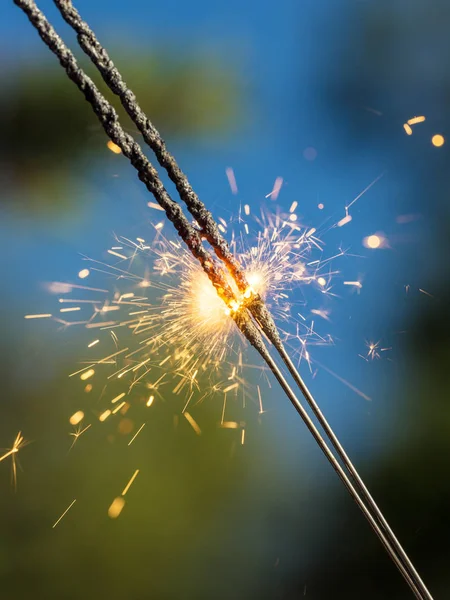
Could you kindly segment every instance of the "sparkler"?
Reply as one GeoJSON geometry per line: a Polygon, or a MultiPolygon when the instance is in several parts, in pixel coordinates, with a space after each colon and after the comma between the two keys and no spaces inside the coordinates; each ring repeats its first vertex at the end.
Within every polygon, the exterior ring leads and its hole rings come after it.
{"type": "MultiPolygon", "coordinates": [[[[417,598],[432,600],[431,596],[384,517],[318,406],[284,347],[279,331],[262,297],[248,281],[243,264],[237,260],[221,233],[221,229],[195,193],[173,157],[167,150],[161,137],[139,106],[106,52],[69,0],[54,0],[63,17],[76,31],[79,44],[91,59],[112,91],[119,96],[125,109],[136,125],[175,185],[180,197],[195,220],[198,228],[191,225],[177,203],[173,201],[163,186],[156,171],[132,137],[124,132],[114,110],[91,81],[78,66],[74,56],[59,37],[33,0],[13,0],[27,15],[42,39],[57,57],[69,77],[84,94],[113,144],[112,151],[124,154],[136,169],[140,178],[154,197],[210,280],[218,296],[226,304],[226,314],[230,316],[246,339],[262,357],[304,422],[317,443],[374,530],[417,598]],[[301,404],[269,352],[263,338],[263,333],[273,345],[346,468],[347,473],[343,468],[301,404]],[[216,262],[203,245],[202,238],[208,241],[220,262],[216,262]]],[[[106,410],[100,416],[101,421],[122,410],[127,410],[127,402],[123,401],[112,410],[106,410]]],[[[118,516],[125,501],[119,498],[110,506],[110,517],[118,516]]],[[[93,364],[81,370],[80,379],[86,380],[95,374],[93,364]]],[[[346,207],[346,215],[337,225],[342,226],[351,219],[348,210],[358,197],[346,207]]],[[[200,429],[189,413],[184,410],[184,415],[199,434],[200,429]]],[[[278,195],[283,181],[278,179],[270,196],[278,195]]],[[[133,366],[115,373],[118,378],[137,368],[133,366]]],[[[123,261],[128,257],[111,248],[110,253],[123,261]]],[[[316,230],[309,230],[304,234],[304,238],[312,238],[316,230]]],[[[196,372],[190,379],[190,386],[195,384],[196,372]]],[[[126,494],[138,470],[122,494],[126,494]]],[[[98,362],[115,358],[117,353],[98,362]]],[[[104,306],[104,311],[117,309],[104,306]]],[[[28,315],[35,318],[49,315],[28,315]]]]}

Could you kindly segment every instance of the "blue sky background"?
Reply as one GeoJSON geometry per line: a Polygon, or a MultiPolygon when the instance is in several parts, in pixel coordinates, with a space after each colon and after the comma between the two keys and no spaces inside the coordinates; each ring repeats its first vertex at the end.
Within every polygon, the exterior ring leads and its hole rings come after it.
{"type": "MultiPolygon", "coordinates": [[[[79,0],[76,5],[106,46],[120,40],[150,53],[162,43],[176,53],[212,54],[239,77],[239,117],[226,136],[207,135],[166,140],[199,195],[216,216],[236,215],[240,202],[250,204],[254,213],[263,202],[278,175],[285,181],[277,201],[286,211],[295,199],[303,224],[323,228],[345,216],[344,207],[383,172],[384,176],[352,208],[352,223],[325,233],[325,256],[333,255],[341,244],[352,255],[336,260],[332,268],[341,271],[333,290],[339,296],[323,303],[332,310],[330,323],[320,323],[320,332],[333,334],[336,346],[311,349],[312,357],[372,397],[369,403],[321,368],[313,381],[304,365],[303,372],[324,411],[360,464],[387,452],[400,414],[408,428],[407,401],[401,391],[407,384],[408,364],[402,339],[411,311],[433,300],[417,291],[428,287],[431,263],[436,270],[438,249],[433,244],[432,197],[418,197],[414,167],[398,158],[406,144],[414,145],[416,164],[428,164],[440,150],[430,147],[433,122],[421,137],[406,138],[401,123],[422,109],[405,101],[404,111],[374,113],[379,107],[359,106],[360,136],[349,136],[323,85],[343,66],[333,62],[344,38],[360,26],[352,17],[352,4],[323,0],[264,2],[143,2],[136,0],[124,2],[79,0]],[[357,355],[366,351],[365,342],[371,340],[393,349],[382,360],[366,363],[357,355]],[[372,252],[362,246],[362,238],[377,232],[385,233],[391,248],[372,252]],[[371,132],[378,122],[390,131],[383,146],[364,139],[364,126],[371,132]],[[239,188],[238,196],[232,196],[225,174],[226,167],[233,167],[239,188]],[[396,222],[397,215],[420,214],[420,220],[402,226],[396,222]],[[358,295],[341,282],[361,278],[364,286],[358,295]],[[306,160],[303,153],[310,146],[318,153],[314,161],[306,160]],[[406,284],[412,286],[408,297],[405,292],[406,284]]],[[[106,153],[91,169],[74,164],[80,194],[90,195],[79,210],[59,217],[31,218],[3,208],[0,226],[6,338],[12,340],[10,366],[19,393],[52,379],[67,356],[76,352],[76,340],[47,322],[24,322],[24,313],[47,312],[51,299],[42,284],[49,281],[73,281],[82,265],[80,253],[98,258],[111,243],[113,233],[148,237],[149,222],[155,215],[146,205],[150,198],[123,157],[106,153]]],[[[0,31],[3,62],[14,68],[16,57],[39,56],[53,61],[22,13],[11,3],[3,3],[0,31]]],[[[282,401],[268,417],[273,422],[267,433],[274,441],[295,449],[291,464],[286,464],[285,481],[291,479],[306,457],[299,456],[306,433],[287,402],[282,401]]],[[[74,39],[49,1],[39,3],[67,41],[74,39]]],[[[317,476],[332,481],[335,474],[322,464],[317,476]]],[[[319,462],[319,451],[308,445],[308,458],[319,462]]]]}

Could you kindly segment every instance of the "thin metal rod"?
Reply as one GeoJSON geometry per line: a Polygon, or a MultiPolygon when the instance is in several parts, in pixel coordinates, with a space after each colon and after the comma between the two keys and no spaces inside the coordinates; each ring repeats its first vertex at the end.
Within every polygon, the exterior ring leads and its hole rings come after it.
{"type": "Polygon", "coordinates": [[[273,359],[270,355],[262,352],[256,348],[271,370],[273,374],[312,435],[325,456],[360,509],[385,548],[392,561],[393,561],[418,600],[423,600],[424,596],[418,588],[414,579],[397,554],[394,548],[358,493],[348,476],[332,452],[302,405],[291,388],[273,359]]]}
{"type": "Polygon", "coordinates": [[[363,497],[372,510],[380,525],[384,528],[387,537],[398,553],[401,559],[409,571],[424,599],[429,600],[434,600],[408,556],[389,525],[386,519],[367,488],[353,463],[347,454],[326,418],[321,411],[317,403],[285,349],[283,345],[277,345],[277,350],[293,378],[298,387],[314,413],[318,421],[344,464],[354,479],[363,497]]]}

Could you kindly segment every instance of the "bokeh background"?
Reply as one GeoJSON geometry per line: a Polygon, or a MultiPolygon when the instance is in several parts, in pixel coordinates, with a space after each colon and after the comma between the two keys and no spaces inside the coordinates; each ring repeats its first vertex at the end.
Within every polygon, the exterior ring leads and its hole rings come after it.
{"type": "MultiPolygon", "coordinates": [[[[359,295],[341,285],[330,305],[333,346],[312,349],[313,358],[372,397],[368,402],[321,367],[313,380],[307,368],[302,369],[314,393],[436,598],[449,595],[450,473],[448,225],[450,58],[450,4],[445,0],[340,0],[191,2],[77,1],[77,7],[93,27],[167,141],[198,192],[215,214],[229,218],[244,201],[257,210],[279,175],[285,180],[277,202],[286,209],[296,199],[302,222],[314,226],[344,217],[344,207],[383,172],[384,176],[354,205],[352,223],[329,232],[324,240],[331,252],[342,244],[350,253],[337,267],[347,279],[364,281],[359,295]],[[363,237],[379,232],[386,236],[388,248],[373,251],[362,246],[363,237]],[[389,348],[378,361],[364,361],[367,340],[389,348]],[[232,195],[224,172],[231,165],[236,175],[240,194],[232,195]],[[427,118],[407,136],[402,124],[417,114],[427,118]],[[435,133],[445,137],[441,148],[431,144],[435,133]]],[[[154,215],[146,205],[150,198],[125,160],[107,150],[105,137],[89,109],[13,2],[3,1],[0,13],[2,83],[0,91],[1,261],[2,300],[0,446],[9,447],[19,429],[31,443],[21,451],[17,492],[10,483],[10,461],[0,463],[0,585],[2,598],[85,599],[230,599],[408,599],[412,595],[290,406],[273,387],[264,389],[265,415],[248,409],[246,444],[237,444],[235,432],[217,428],[219,402],[211,401],[195,414],[203,433],[198,437],[184,420],[173,427],[182,405],[169,395],[155,406],[143,434],[130,449],[112,424],[105,434],[88,432],[71,453],[68,418],[79,406],[83,390],[67,377],[80,359],[81,333],[63,330],[53,321],[24,321],[24,314],[47,312],[51,299],[45,283],[72,280],[83,265],[80,253],[102,258],[114,234],[148,236],[154,215]],[[136,468],[141,469],[120,519],[108,519],[107,508],[136,468]],[[56,529],[51,525],[75,497],[78,502],[56,529]]],[[[39,3],[66,40],[74,46],[74,38],[49,0],[39,3]]]]}

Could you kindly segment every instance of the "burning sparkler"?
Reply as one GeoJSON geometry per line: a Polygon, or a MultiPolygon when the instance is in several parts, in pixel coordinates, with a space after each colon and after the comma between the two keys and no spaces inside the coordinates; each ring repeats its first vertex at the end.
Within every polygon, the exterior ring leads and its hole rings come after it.
{"type": "MultiPolygon", "coordinates": [[[[54,0],[64,18],[76,31],[79,44],[99,70],[110,89],[120,97],[123,105],[175,185],[180,197],[195,220],[195,227],[188,221],[180,207],[169,195],[163,186],[156,171],[133,138],[124,132],[113,108],[79,67],[73,55],[32,0],[13,0],[23,9],[45,43],[58,58],[70,78],[83,93],[114,145],[114,151],[122,152],[136,169],[140,178],[154,197],[209,280],[205,280],[224,308],[221,322],[234,323],[246,339],[261,356],[300,415],[319,446],[358,505],[417,598],[432,600],[430,594],[372,498],[359,475],[305,384],[286,350],[279,331],[263,297],[264,292],[257,289],[258,279],[265,279],[260,271],[254,271],[251,284],[244,265],[233,253],[222,235],[224,226],[217,225],[211,214],[198,198],[173,157],[169,154],[161,137],[139,106],[106,52],[69,0],[54,0]],[[295,395],[267,348],[263,335],[271,342],[306,400],[346,469],[343,468],[295,395]],[[208,241],[219,262],[217,262],[203,244],[203,238],[208,241]]],[[[89,365],[77,373],[83,381],[95,375],[95,365],[110,361],[116,366],[117,357],[130,349],[125,348],[89,365]]],[[[111,375],[119,379],[130,373],[145,367],[141,379],[148,372],[145,359],[136,364],[122,366],[111,375]]],[[[119,412],[126,413],[130,404],[124,399],[117,406],[107,409],[99,416],[100,422],[119,412]]],[[[136,471],[116,506],[112,505],[110,516],[118,516],[124,505],[123,497],[139,471],[136,471]]],[[[101,313],[117,310],[117,305],[126,298],[122,294],[113,304],[102,306],[101,313]]],[[[200,360],[194,356],[185,357],[182,353],[176,359],[195,367],[200,360]]],[[[343,226],[352,219],[348,209],[360,198],[356,197],[346,208],[346,216],[336,225],[343,226]]],[[[195,384],[196,370],[180,384],[192,388],[195,384]]],[[[144,297],[130,304],[145,311],[149,309],[144,297]]],[[[278,178],[270,195],[278,195],[283,181],[278,178]]],[[[131,319],[131,327],[141,329],[143,318],[131,319]]],[[[128,258],[115,249],[109,253],[123,261],[128,258]]],[[[314,228],[304,233],[304,237],[313,239],[314,228]]],[[[219,347],[218,341],[211,337],[212,350],[219,347]]],[[[143,327],[152,328],[151,320],[143,327]]],[[[177,322],[170,324],[177,331],[177,322]]],[[[215,321],[209,314],[207,322],[215,321]]],[[[207,306],[214,305],[211,299],[207,306]]],[[[113,319],[111,327],[117,325],[113,319]]],[[[195,429],[192,417],[190,423],[195,429]]]]}

